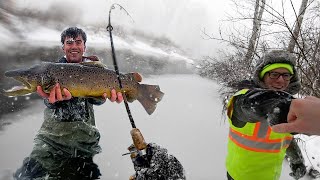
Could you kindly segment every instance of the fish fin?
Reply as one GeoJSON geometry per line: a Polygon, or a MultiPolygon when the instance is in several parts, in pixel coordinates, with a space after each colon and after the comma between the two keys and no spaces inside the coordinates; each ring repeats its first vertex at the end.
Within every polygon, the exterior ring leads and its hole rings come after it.
{"type": "Polygon", "coordinates": [[[138,91],[138,95],[137,99],[142,105],[150,116],[154,111],[155,111],[157,103],[160,102],[164,94],[164,93],[160,91],[160,87],[157,85],[151,85],[143,84],[139,84],[138,91]]]}
{"type": "Polygon", "coordinates": [[[125,74],[129,76],[137,82],[141,82],[142,81],[142,77],[139,73],[135,72],[131,72],[133,73],[126,73],[128,74],[125,74]]]}
{"type": "Polygon", "coordinates": [[[130,91],[131,92],[125,92],[126,96],[126,100],[131,103],[138,98],[136,97],[134,92],[130,91]]]}
{"type": "Polygon", "coordinates": [[[78,63],[84,66],[98,67],[107,68],[107,66],[99,61],[92,61],[88,62],[84,62],[78,63]]]}
{"type": "Polygon", "coordinates": [[[52,87],[53,89],[56,84],[55,82],[51,83],[50,83],[46,86],[42,86],[42,90],[46,93],[50,93],[50,92],[52,89],[52,87]]]}

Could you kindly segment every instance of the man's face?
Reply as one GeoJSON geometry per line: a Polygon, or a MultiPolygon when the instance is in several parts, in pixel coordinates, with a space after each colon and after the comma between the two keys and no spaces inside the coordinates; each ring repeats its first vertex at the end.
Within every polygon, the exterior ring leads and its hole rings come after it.
{"type": "Polygon", "coordinates": [[[273,70],[272,70],[268,72],[264,75],[263,80],[267,88],[274,90],[285,90],[288,86],[290,82],[291,75],[287,69],[285,68],[278,68],[273,70]]]}
{"type": "Polygon", "coordinates": [[[65,42],[64,40],[63,50],[66,56],[67,61],[70,63],[77,63],[82,62],[82,57],[85,51],[85,47],[83,38],[81,37],[83,36],[78,36],[74,39],[71,37],[66,37],[65,42]]]}

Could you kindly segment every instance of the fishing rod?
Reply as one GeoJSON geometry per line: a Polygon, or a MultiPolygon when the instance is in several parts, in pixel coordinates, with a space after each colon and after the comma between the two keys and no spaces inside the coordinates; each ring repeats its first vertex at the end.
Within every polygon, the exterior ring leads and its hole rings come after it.
{"type": "MultiPolygon", "coordinates": [[[[126,109],[132,128],[131,132],[130,133],[132,137],[133,143],[134,146],[129,146],[128,150],[131,152],[122,155],[132,154],[130,156],[133,161],[135,161],[140,155],[140,157],[145,155],[146,151],[147,143],[146,143],[142,134],[138,128],[137,129],[129,107],[126,96],[126,92],[124,90],[123,94],[123,98],[126,109]]],[[[111,12],[114,8],[115,10],[115,5],[119,6],[120,10],[124,10],[129,17],[133,20],[129,13],[120,5],[116,3],[113,3],[109,11],[109,16],[107,30],[109,33],[111,45],[113,63],[117,76],[117,77],[119,84],[120,89],[122,89],[123,88],[120,75],[118,64],[116,58],[113,40],[112,33],[113,28],[111,24],[111,12]]]]}
{"type": "MultiPolygon", "coordinates": [[[[116,71],[117,77],[119,84],[120,89],[122,89],[123,88],[121,80],[120,75],[118,64],[117,62],[115,53],[113,40],[112,33],[113,28],[111,24],[111,13],[112,9],[115,9],[115,5],[118,5],[120,8],[121,11],[123,9],[127,14],[127,15],[131,17],[129,14],[121,5],[114,3],[111,7],[109,11],[109,16],[107,30],[109,33],[111,45],[112,55],[113,63],[115,71],[116,71]]],[[[136,128],[136,126],[130,110],[127,100],[125,92],[123,94],[124,102],[129,119],[131,124],[132,128],[136,128]]]]}

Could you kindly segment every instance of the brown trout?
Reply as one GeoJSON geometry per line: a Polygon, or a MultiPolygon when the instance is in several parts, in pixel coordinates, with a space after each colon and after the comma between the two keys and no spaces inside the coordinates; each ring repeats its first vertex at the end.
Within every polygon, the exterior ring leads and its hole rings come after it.
{"type": "Polygon", "coordinates": [[[116,72],[106,68],[106,66],[98,62],[68,63],[57,63],[43,62],[43,63],[35,65],[30,68],[6,71],[4,76],[13,78],[23,83],[23,86],[16,86],[9,90],[5,90],[4,93],[7,96],[18,96],[25,95],[36,92],[36,88],[39,84],[45,92],[49,93],[56,83],[60,83],[61,89],[66,88],[69,90],[73,97],[102,97],[103,93],[107,93],[108,99],[111,95],[111,90],[114,89],[118,92],[121,92],[126,95],[128,102],[133,102],[134,100],[138,100],[146,110],[149,115],[155,111],[157,103],[160,102],[164,94],[157,85],[138,84],[142,80],[141,76],[137,73],[120,74],[120,77],[123,88],[120,90],[116,72]]]}

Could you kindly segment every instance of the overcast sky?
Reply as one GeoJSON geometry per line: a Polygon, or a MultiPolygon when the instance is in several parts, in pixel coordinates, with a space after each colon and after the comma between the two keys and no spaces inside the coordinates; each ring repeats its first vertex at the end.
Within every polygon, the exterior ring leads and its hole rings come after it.
{"type": "Polygon", "coordinates": [[[112,3],[117,3],[123,6],[130,14],[134,20],[134,24],[122,11],[112,11],[112,22],[123,24],[139,29],[159,35],[165,35],[171,39],[183,48],[196,56],[213,54],[214,50],[217,46],[217,42],[201,39],[201,29],[204,28],[211,33],[216,33],[218,29],[220,21],[225,15],[230,1],[204,0],[151,0],[153,1],[145,0],[94,0],[84,0],[80,1],[76,0],[50,0],[46,1],[38,0],[29,1],[23,0],[17,0],[17,5],[21,7],[26,7],[39,10],[48,11],[53,11],[50,8],[52,3],[59,3],[74,9],[79,9],[79,15],[83,21],[84,25],[83,26],[91,24],[104,22],[107,24],[108,12],[112,3]]]}
{"type": "MultiPolygon", "coordinates": [[[[123,6],[130,14],[134,20],[134,24],[130,19],[123,11],[116,10],[112,12],[112,22],[125,25],[135,29],[139,29],[149,33],[153,33],[157,35],[164,35],[170,38],[188,52],[196,57],[216,54],[218,48],[224,48],[224,45],[214,40],[206,40],[202,38],[203,35],[201,31],[204,27],[210,35],[212,34],[218,37],[218,31],[221,24],[223,28],[230,27],[225,20],[228,14],[235,14],[235,7],[231,0],[221,1],[223,0],[81,0],[49,0],[45,1],[41,0],[35,0],[31,1],[25,0],[15,0],[16,4],[21,7],[26,7],[43,11],[54,11],[51,5],[54,3],[66,7],[70,7],[70,16],[79,16],[73,18],[82,20],[81,24],[85,27],[92,24],[101,23],[107,25],[108,15],[108,11],[113,3],[117,3],[123,6]]],[[[285,8],[285,15],[291,16],[293,21],[295,16],[290,15],[291,5],[290,0],[277,1],[279,0],[268,0],[267,3],[274,7],[280,6],[282,1],[287,7],[285,8]]],[[[293,2],[297,12],[302,0],[293,2]]],[[[245,28],[250,28],[252,23],[249,19],[245,28]]],[[[243,24],[243,22],[236,22],[235,25],[243,24]]],[[[241,5],[249,1],[241,1],[241,5]]],[[[245,14],[251,11],[245,10],[245,14]]],[[[254,8],[249,5],[251,9],[254,8]]],[[[279,9],[281,13],[282,8],[279,9]]]]}

